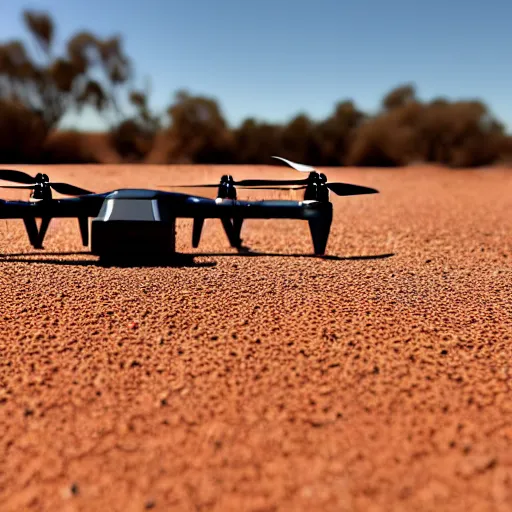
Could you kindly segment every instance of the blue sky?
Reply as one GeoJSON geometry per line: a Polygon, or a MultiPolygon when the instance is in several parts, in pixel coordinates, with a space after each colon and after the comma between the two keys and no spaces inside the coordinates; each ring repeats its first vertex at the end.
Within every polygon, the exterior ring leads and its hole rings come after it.
{"type": "MultiPolygon", "coordinates": [[[[217,98],[228,121],[233,125],[250,116],[271,121],[286,121],[301,110],[316,119],[328,116],[337,101],[350,97],[365,111],[376,110],[384,93],[403,82],[415,82],[420,98],[427,99],[442,95],[449,98],[482,98],[498,118],[512,128],[512,0],[435,0],[417,2],[398,0],[313,0],[45,0],[31,0],[25,3],[8,1],[0,3],[0,41],[27,36],[20,16],[22,8],[50,11],[57,25],[57,48],[62,48],[67,37],[79,29],[89,29],[102,37],[122,33],[126,51],[134,60],[140,85],[148,75],[152,82],[152,106],[163,110],[180,88],[217,98]]],[[[80,116],[67,116],[64,125],[87,129],[102,129],[104,125],[99,117],[88,111],[80,116]]]]}

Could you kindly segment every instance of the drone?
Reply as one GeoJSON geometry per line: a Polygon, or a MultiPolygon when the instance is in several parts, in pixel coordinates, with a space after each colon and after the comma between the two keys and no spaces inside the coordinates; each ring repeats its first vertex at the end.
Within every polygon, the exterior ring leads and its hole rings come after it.
{"type": "Polygon", "coordinates": [[[193,218],[192,247],[198,248],[205,219],[219,219],[231,246],[242,253],[243,245],[240,236],[244,219],[300,219],[308,221],[315,254],[320,256],[325,253],[333,216],[333,207],[329,199],[330,191],[339,196],[348,196],[379,193],[376,189],[350,184],[329,182],[325,174],[318,172],[315,168],[278,157],[272,157],[283,161],[299,172],[309,173],[306,178],[287,180],[255,179],[236,180],[230,175],[223,175],[218,184],[164,185],[168,188],[217,188],[216,199],[175,192],[143,189],[120,189],[98,194],[66,183],[52,182],[46,174],[38,173],[34,178],[25,172],[14,170],[0,170],[0,180],[13,182],[19,185],[0,185],[0,188],[31,189],[30,201],[14,201],[0,200],[0,219],[22,219],[31,245],[37,249],[43,249],[43,241],[52,218],[77,218],[83,245],[89,246],[89,219],[93,218],[90,224],[90,252],[104,260],[137,256],[171,256],[176,253],[176,218],[193,218]],[[241,201],[237,199],[237,189],[280,190],[304,190],[303,201],[275,200],[241,201]],[[60,194],[77,197],[53,199],[52,190],[60,194]],[[36,218],[41,219],[39,229],[36,223],[36,218]]]}

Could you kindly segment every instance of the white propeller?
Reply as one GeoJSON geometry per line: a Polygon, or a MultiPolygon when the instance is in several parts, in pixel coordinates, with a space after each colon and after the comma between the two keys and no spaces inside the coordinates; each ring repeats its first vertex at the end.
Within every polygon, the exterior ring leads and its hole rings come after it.
{"type": "Polygon", "coordinates": [[[283,161],[289,165],[296,170],[302,172],[309,172],[316,171],[316,169],[312,167],[302,164],[293,162],[284,158],[276,156],[272,156],[272,158],[275,158],[283,161]]]}

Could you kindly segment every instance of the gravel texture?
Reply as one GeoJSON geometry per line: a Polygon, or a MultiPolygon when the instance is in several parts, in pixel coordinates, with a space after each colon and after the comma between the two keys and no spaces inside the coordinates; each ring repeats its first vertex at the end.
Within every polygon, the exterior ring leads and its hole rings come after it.
{"type": "MultiPolygon", "coordinates": [[[[0,508],[3,512],[25,510],[78,511],[209,510],[222,511],[405,511],[420,510],[509,511],[512,503],[512,170],[447,171],[428,167],[393,170],[324,169],[331,181],[343,181],[379,188],[379,195],[332,199],[335,211],[327,259],[313,258],[308,226],[304,221],[250,220],[243,226],[242,239],[259,256],[240,256],[230,248],[219,221],[206,221],[200,248],[191,249],[191,221],[178,221],[177,248],[188,256],[173,265],[147,268],[102,267],[81,245],[76,220],[52,220],[43,251],[31,250],[21,221],[0,221],[0,508]]],[[[298,177],[295,171],[282,167],[132,166],[63,166],[45,170],[52,177],[100,192],[123,187],[161,188],[165,184],[217,180],[225,171],[237,177],[298,177]]],[[[300,198],[299,192],[240,192],[240,198],[300,198]]],[[[26,198],[26,192],[7,190],[3,198],[26,198]]],[[[195,190],[213,198],[215,189],[195,190]]],[[[25,165],[28,173],[43,169],[25,165]]]]}

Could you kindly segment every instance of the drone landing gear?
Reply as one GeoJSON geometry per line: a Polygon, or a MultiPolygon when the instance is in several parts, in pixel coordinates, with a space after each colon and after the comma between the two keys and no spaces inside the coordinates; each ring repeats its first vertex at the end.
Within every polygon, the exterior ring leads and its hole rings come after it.
{"type": "Polygon", "coordinates": [[[41,219],[41,222],[39,230],[38,242],[39,246],[38,248],[43,248],[43,242],[48,228],[51,220],[51,217],[45,217],[41,219]]]}
{"type": "MultiPolygon", "coordinates": [[[[243,223],[243,218],[236,218],[232,219],[228,218],[221,218],[221,223],[231,246],[239,250],[242,249],[242,242],[240,235],[243,223]]],[[[205,218],[194,218],[193,224],[192,245],[196,249],[199,245],[205,218]]]]}
{"type": "Polygon", "coordinates": [[[242,241],[240,237],[241,230],[243,223],[243,218],[236,218],[232,219],[226,218],[222,218],[221,221],[225,232],[227,236],[230,243],[231,247],[238,249],[238,250],[242,248],[242,241]]]}
{"type": "Polygon", "coordinates": [[[78,217],[78,220],[82,243],[84,247],[88,246],[89,242],[89,218],[87,217],[78,217]]]}
{"type": "MultiPolygon", "coordinates": [[[[37,230],[37,226],[34,219],[33,219],[36,231],[35,238],[32,239],[27,227],[27,233],[29,233],[29,237],[30,241],[34,248],[38,249],[42,249],[44,240],[52,217],[42,217],[40,225],[39,230],[37,230]]],[[[89,232],[88,217],[78,217],[78,220],[82,243],[84,247],[88,246],[89,240],[89,232]]],[[[29,229],[33,229],[33,227],[29,229]]],[[[34,236],[32,233],[32,237],[34,236]]]]}
{"type": "Polygon", "coordinates": [[[23,220],[28,237],[31,244],[34,248],[38,249],[42,248],[39,243],[39,237],[37,225],[34,217],[24,217],[23,220]]]}
{"type": "Polygon", "coordinates": [[[328,240],[333,217],[332,204],[331,207],[326,209],[320,217],[309,219],[308,221],[313,243],[315,255],[320,256],[324,255],[328,240]]]}
{"type": "Polygon", "coordinates": [[[203,218],[194,218],[193,225],[192,245],[195,249],[199,246],[200,240],[205,219],[203,218]]]}

